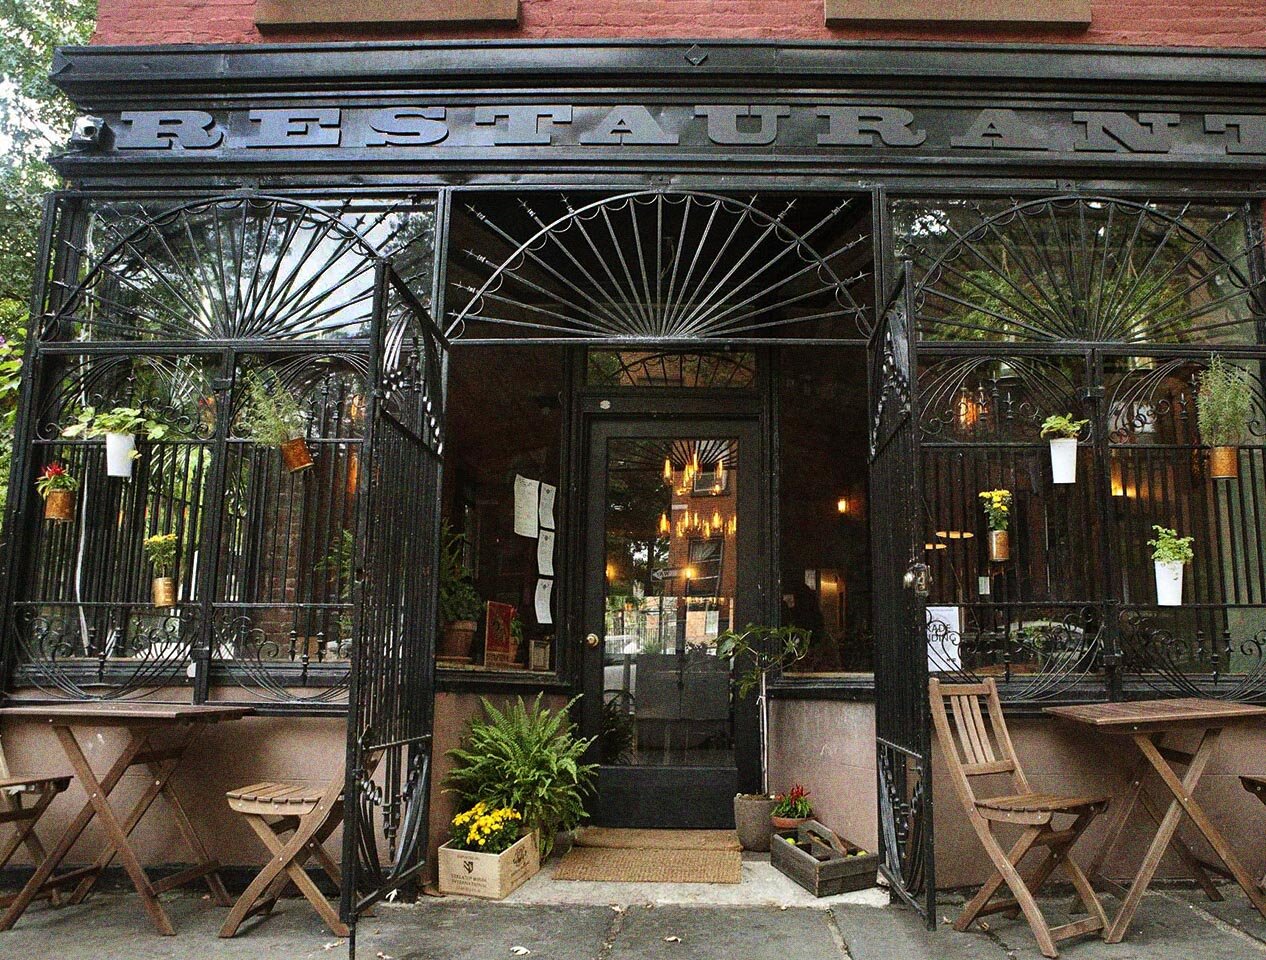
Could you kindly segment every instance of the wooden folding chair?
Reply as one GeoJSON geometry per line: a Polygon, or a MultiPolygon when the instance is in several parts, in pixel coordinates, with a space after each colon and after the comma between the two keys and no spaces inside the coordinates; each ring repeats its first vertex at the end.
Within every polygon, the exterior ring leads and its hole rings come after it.
{"type": "Polygon", "coordinates": [[[348,937],[348,928],[305,870],[305,864],[311,856],[337,886],[341,888],[341,871],[322,845],[342,821],[344,808],[342,798],[343,780],[341,776],[327,784],[313,786],[290,782],[266,782],[253,784],[227,793],[228,803],[233,810],[243,815],[272,855],[268,863],[247,888],[231,909],[219,933],[222,938],[233,937],[245,920],[256,915],[270,913],[287,886],[293,882],[337,937],[348,937]]]}
{"type": "MultiPolygon", "coordinates": [[[[55,797],[69,786],[71,776],[29,776],[12,774],[0,745],[0,824],[15,824],[14,831],[8,839],[0,842],[0,869],[4,868],[20,847],[25,846],[35,866],[39,866],[46,859],[46,852],[34,831],[37,823],[55,797]],[[24,804],[26,799],[31,801],[30,805],[24,804]]],[[[0,907],[7,907],[17,898],[16,894],[0,897],[0,907]]],[[[55,905],[60,902],[60,895],[54,889],[46,894],[55,905]]]]}
{"type": "Polygon", "coordinates": [[[996,870],[953,923],[954,930],[966,931],[977,918],[994,913],[1023,913],[1033,931],[1044,957],[1058,958],[1057,942],[1107,928],[1107,917],[1084,873],[1070,856],[1070,849],[1088,826],[1108,805],[1108,796],[1060,796],[1034,792],[1022,771],[1004,720],[995,682],[990,678],[981,683],[952,684],[933,679],[928,683],[932,718],[951,781],[973,827],[996,870]],[[1059,866],[1063,866],[1091,916],[1051,929],[1033,897],[1059,866]],[[973,785],[979,777],[1009,774],[1013,792],[986,798],[979,797],[973,785]],[[1007,851],[994,833],[995,823],[1022,827],[1021,835],[1007,851]],[[1019,871],[1020,861],[1034,848],[1045,848],[1046,853],[1025,878],[1019,871]],[[1011,890],[1012,898],[988,902],[1004,883],[1011,890]],[[1056,830],[1055,817],[1071,817],[1071,822],[1056,830]],[[987,701],[987,718],[981,702],[987,701]]]}

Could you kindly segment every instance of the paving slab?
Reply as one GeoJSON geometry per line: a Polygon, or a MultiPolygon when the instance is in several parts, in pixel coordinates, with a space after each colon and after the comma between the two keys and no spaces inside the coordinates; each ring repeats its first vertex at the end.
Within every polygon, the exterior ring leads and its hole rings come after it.
{"type": "Polygon", "coordinates": [[[922,919],[908,909],[893,907],[877,910],[851,905],[840,905],[831,910],[832,915],[852,960],[1010,960],[1005,949],[983,933],[958,934],[943,924],[936,932],[927,930],[922,919]]]}
{"type": "Polygon", "coordinates": [[[692,906],[636,907],[627,908],[603,960],[618,960],[840,960],[844,955],[831,928],[829,914],[825,911],[801,908],[773,909],[742,909],[692,906]]]}
{"type": "Polygon", "coordinates": [[[619,915],[608,907],[538,907],[447,898],[443,900],[425,899],[414,905],[383,906],[379,920],[362,920],[358,928],[357,958],[413,960],[516,960],[515,946],[528,950],[531,960],[596,960],[611,929],[618,925],[619,915]]]}
{"type": "Polygon", "coordinates": [[[1226,884],[1219,888],[1225,899],[1219,902],[1209,900],[1201,891],[1171,891],[1167,895],[1186,902],[1192,909],[1212,916],[1234,930],[1266,944],[1266,920],[1256,910],[1237,886],[1226,884]]]}

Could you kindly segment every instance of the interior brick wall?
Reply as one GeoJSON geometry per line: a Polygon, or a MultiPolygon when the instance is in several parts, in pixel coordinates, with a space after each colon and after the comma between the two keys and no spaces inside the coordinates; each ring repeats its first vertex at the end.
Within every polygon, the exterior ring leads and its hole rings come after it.
{"type": "Polygon", "coordinates": [[[254,0],[100,0],[96,44],[244,43],[372,37],[391,39],[498,38],[746,38],[792,40],[866,39],[913,39],[951,41],[1009,41],[1221,47],[1266,47],[1266,5],[1259,0],[1201,0],[1195,3],[1172,0],[1094,0],[1092,26],[1087,30],[996,29],[935,24],[922,27],[877,25],[863,28],[827,29],[821,0],[523,0],[518,28],[483,28],[472,26],[438,29],[391,27],[379,30],[351,32],[258,32],[253,21],[254,0]]]}

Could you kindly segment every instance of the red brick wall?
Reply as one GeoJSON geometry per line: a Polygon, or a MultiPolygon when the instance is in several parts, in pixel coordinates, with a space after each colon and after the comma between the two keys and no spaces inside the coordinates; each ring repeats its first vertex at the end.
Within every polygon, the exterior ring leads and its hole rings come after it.
{"type": "MultiPolygon", "coordinates": [[[[1266,2],[1251,0],[1095,0],[1091,29],[1070,31],[958,29],[942,26],[834,30],[825,28],[822,0],[523,0],[519,28],[422,30],[397,28],[354,35],[396,39],[425,38],[670,38],[857,39],[866,38],[987,41],[1016,41],[1223,47],[1266,47],[1266,2]]],[[[194,43],[249,43],[265,41],[350,39],[353,35],[325,32],[297,34],[272,32],[262,37],[253,24],[254,0],[100,0],[97,44],[194,43]]]]}

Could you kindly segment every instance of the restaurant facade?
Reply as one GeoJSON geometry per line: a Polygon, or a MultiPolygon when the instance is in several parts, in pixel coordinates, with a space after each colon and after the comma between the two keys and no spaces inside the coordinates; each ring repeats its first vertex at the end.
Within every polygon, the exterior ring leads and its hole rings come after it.
{"type": "MultiPolygon", "coordinates": [[[[6,685],[11,700],[136,698],[250,704],[258,715],[205,739],[180,789],[223,839],[222,862],[252,864],[257,854],[221,802],[224,790],[255,779],[317,778],[348,761],[348,801],[391,852],[445,838],[444,758],[483,697],[569,700],[601,766],[593,820],[615,826],[728,827],[734,793],[760,789],[762,752],[755,697],[739,697],[716,639],[749,623],[797,625],[812,634],[808,653],[771,682],[770,789],[807,785],[821,820],[883,856],[893,889],[926,911],[934,889],[981,879],[965,823],[937,795],[926,702],[927,677],[996,678],[1031,773],[1051,789],[1117,786],[1125,764],[1040,713],[1044,705],[1192,695],[1248,701],[1265,698],[1266,282],[1261,201],[1266,185],[1266,52],[1224,46],[1221,26],[1161,24],[1161,4],[1078,4],[1004,4],[963,24],[891,25],[849,2],[763,4],[760,19],[719,18],[715,5],[610,4],[598,15],[565,3],[469,2],[455,25],[425,4],[365,4],[357,24],[316,3],[303,18],[286,2],[144,5],[102,2],[99,45],[60,51],[50,72],[81,112],[45,214],[7,520],[6,685]],[[1214,363],[1243,371],[1253,402],[1230,476],[1219,473],[1198,424],[1197,388],[1214,363]],[[126,482],[111,476],[102,442],[64,433],[86,407],[137,407],[166,429],[142,441],[126,482]],[[1195,538],[1180,605],[1159,604],[1148,542],[1156,524],[1195,538]],[[268,393],[296,404],[312,465],[291,473],[252,415],[268,393]],[[54,460],[80,479],[73,519],[50,523],[31,481],[54,460]],[[1075,483],[1055,482],[1043,423],[1060,414],[1079,422],[1075,483]],[[174,533],[173,599],[158,604],[142,544],[174,533]],[[980,504],[985,492],[1006,491],[1011,513],[1002,539],[980,504]],[[446,575],[474,588],[463,611],[447,608],[446,575]],[[387,750],[378,789],[356,764],[387,750]]],[[[1259,804],[1235,785],[1238,774],[1264,774],[1261,733],[1228,733],[1212,786],[1252,869],[1262,869],[1259,804]]],[[[14,722],[3,729],[11,764],[33,766],[48,748],[47,731],[14,722]]],[[[1230,42],[1266,45],[1266,16],[1244,5],[1230,42]]],[[[169,837],[141,840],[161,864],[169,837]]]]}

